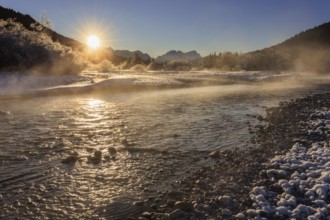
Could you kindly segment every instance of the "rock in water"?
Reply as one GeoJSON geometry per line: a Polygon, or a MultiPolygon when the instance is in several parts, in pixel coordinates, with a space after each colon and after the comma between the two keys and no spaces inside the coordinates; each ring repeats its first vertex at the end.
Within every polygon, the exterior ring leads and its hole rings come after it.
{"type": "Polygon", "coordinates": [[[5,116],[9,116],[10,114],[10,112],[8,111],[4,111],[0,110],[0,115],[5,116]]]}
{"type": "Polygon", "coordinates": [[[110,155],[114,155],[118,152],[117,151],[114,147],[110,147],[109,146],[108,151],[110,155]]]}
{"type": "Polygon", "coordinates": [[[207,155],[211,158],[215,159],[220,158],[220,152],[218,151],[214,151],[208,154],[210,155],[207,155]]]}
{"type": "Polygon", "coordinates": [[[63,159],[62,160],[61,162],[65,164],[72,164],[76,163],[79,157],[79,154],[76,152],[73,153],[73,154],[63,159]]]}
{"type": "Polygon", "coordinates": [[[89,156],[88,158],[88,162],[95,164],[99,164],[102,160],[102,151],[97,150],[99,151],[95,151],[93,156],[89,156]]]}

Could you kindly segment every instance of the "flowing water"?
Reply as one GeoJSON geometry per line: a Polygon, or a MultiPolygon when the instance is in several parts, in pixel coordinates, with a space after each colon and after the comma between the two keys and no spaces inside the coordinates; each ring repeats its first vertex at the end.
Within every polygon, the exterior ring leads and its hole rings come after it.
{"type": "Polygon", "coordinates": [[[142,200],[170,189],[172,184],[181,177],[212,163],[207,157],[209,152],[219,149],[245,148],[250,145],[249,125],[255,125],[258,121],[250,115],[264,114],[264,107],[275,106],[281,101],[322,91],[312,88],[305,89],[298,85],[292,85],[280,90],[274,87],[256,85],[251,83],[150,91],[132,93],[76,95],[72,96],[42,97],[19,99],[0,99],[0,218],[5,219],[23,218],[48,219],[84,219],[104,217],[108,219],[118,219],[136,211],[133,202],[142,200]],[[62,160],[75,153],[79,154],[77,163],[63,163],[62,160]],[[96,151],[102,152],[102,160],[94,162],[90,160],[96,151]]]}

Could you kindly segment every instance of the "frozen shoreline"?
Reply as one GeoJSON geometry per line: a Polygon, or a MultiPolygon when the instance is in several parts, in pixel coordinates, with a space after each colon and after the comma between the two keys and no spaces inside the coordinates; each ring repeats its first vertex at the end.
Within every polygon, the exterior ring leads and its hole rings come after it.
{"type": "MultiPolygon", "coordinates": [[[[296,142],[287,153],[273,157],[270,161],[263,164],[265,168],[259,173],[262,177],[261,181],[253,189],[250,193],[250,197],[253,202],[252,207],[244,212],[236,215],[237,218],[245,219],[246,217],[250,218],[259,219],[263,217],[265,219],[286,219],[290,218],[301,219],[327,219],[330,213],[330,116],[330,108],[329,101],[324,100],[324,104],[319,105],[314,111],[308,115],[308,120],[303,122],[306,127],[307,138],[300,138],[295,140],[296,142]]],[[[323,101],[316,99],[315,101],[323,103],[323,101]]]]}
{"type": "Polygon", "coordinates": [[[329,164],[330,158],[329,142],[330,114],[330,93],[312,96],[283,103],[278,107],[268,109],[266,117],[262,119],[264,125],[258,127],[254,140],[257,146],[244,150],[222,151],[213,152],[208,156],[215,160],[215,165],[203,168],[197,172],[185,177],[173,184],[173,190],[162,197],[168,203],[162,204],[155,210],[151,208],[152,203],[144,202],[140,215],[147,219],[229,219],[287,219],[291,217],[299,219],[319,219],[326,218],[330,210],[329,200],[330,184],[329,164]]]}

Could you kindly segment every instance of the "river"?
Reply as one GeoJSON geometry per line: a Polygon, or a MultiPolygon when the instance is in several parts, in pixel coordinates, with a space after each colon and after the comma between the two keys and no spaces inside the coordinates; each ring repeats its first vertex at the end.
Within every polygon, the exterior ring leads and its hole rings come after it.
{"type": "Polygon", "coordinates": [[[15,98],[0,99],[0,217],[4,219],[19,218],[52,219],[81,219],[106,217],[110,219],[120,218],[136,211],[134,203],[165,192],[181,177],[211,164],[212,160],[207,157],[208,153],[214,150],[240,148],[252,146],[251,139],[253,135],[250,128],[259,123],[255,115],[263,115],[266,107],[276,106],[279,102],[320,92],[329,91],[330,88],[310,86],[290,82],[285,84],[281,83],[239,83],[188,88],[182,88],[116,93],[107,92],[94,94],[15,98]],[[62,162],[71,155],[78,155],[75,163],[62,162]],[[102,153],[101,160],[93,160],[96,151],[102,153]]]}

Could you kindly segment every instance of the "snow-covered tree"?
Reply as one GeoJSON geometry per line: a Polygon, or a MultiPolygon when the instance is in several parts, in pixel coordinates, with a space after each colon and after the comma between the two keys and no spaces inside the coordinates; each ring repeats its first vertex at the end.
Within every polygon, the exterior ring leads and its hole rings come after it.
{"type": "Polygon", "coordinates": [[[30,72],[35,72],[47,74],[72,74],[80,72],[82,69],[84,64],[82,56],[77,51],[73,51],[72,48],[63,45],[58,42],[54,42],[49,35],[41,30],[40,26],[35,25],[34,30],[28,30],[21,24],[12,19],[0,20],[0,69],[25,71],[30,72]]]}

